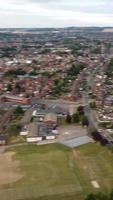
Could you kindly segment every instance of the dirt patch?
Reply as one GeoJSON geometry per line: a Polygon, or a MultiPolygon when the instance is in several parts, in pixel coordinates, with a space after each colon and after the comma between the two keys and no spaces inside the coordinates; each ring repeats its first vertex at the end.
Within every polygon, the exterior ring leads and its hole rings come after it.
{"type": "Polygon", "coordinates": [[[0,154],[0,185],[9,184],[10,184],[17,181],[22,178],[22,176],[19,169],[21,168],[19,168],[20,164],[19,161],[13,160],[13,158],[12,158],[15,153],[13,152],[7,152],[9,153],[0,154]]]}

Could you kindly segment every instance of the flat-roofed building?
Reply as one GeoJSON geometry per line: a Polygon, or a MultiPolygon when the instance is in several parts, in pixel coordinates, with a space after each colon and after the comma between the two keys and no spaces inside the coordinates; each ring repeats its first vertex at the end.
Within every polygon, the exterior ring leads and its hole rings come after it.
{"type": "Polygon", "coordinates": [[[37,122],[33,122],[29,124],[27,138],[27,142],[30,143],[37,143],[43,140],[54,140],[56,138],[56,134],[52,131],[53,130],[48,128],[48,127],[43,124],[38,124],[37,122]]]}
{"type": "Polygon", "coordinates": [[[42,109],[36,109],[38,110],[34,110],[32,114],[32,117],[35,119],[37,119],[37,121],[42,122],[43,121],[46,114],[47,113],[46,110],[42,109]]]}
{"type": "Polygon", "coordinates": [[[36,143],[42,140],[42,138],[43,137],[39,136],[39,127],[37,123],[36,122],[32,122],[31,124],[30,122],[28,129],[27,142],[30,143],[36,143]]]}
{"type": "Polygon", "coordinates": [[[3,97],[2,95],[0,99],[2,103],[3,102],[11,102],[23,104],[29,104],[30,103],[30,99],[29,98],[21,97],[13,95],[3,95],[3,97]]]}

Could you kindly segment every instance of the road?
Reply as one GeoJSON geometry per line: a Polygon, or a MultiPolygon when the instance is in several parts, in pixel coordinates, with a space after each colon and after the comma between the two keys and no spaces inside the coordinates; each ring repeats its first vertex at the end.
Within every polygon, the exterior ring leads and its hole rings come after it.
{"type": "MultiPolygon", "coordinates": [[[[87,87],[86,91],[83,91],[82,95],[83,101],[83,105],[85,105],[84,108],[85,115],[86,115],[89,121],[89,125],[90,127],[95,129],[99,131],[100,133],[100,127],[99,129],[98,123],[94,118],[92,111],[89,105],[89,94],[88,96],[89,90],[90,85],[92,89],[93,82],[92,80],[94,75],[97,73],[100,66],[94,70],[93,71],[87,79],[87,87]]],[[[106,130],[102,129],[101,128],[101,132],[103,136],[107,138],[110,142],[113,141],[113,139],[106,130]]]]}
{"type": "Polygon", "coordinates": [[[11,148],[14,148],[19,146],[28,145],[28,143],[21,143],[17,144],[13,144],[11,145],[0,146],[0,154],[6,153],[4,152],[11,148]]]}
{"type": "Polygon", "coordinates": [[[69,101],[61,99],[54,100],[46,99],[31,99],[31,104],[27,105],[22,105],[17,103],[16,105],[16,103],[12,103],[8,102],[2,103],[0,104],[0,108],[2,108],[7,109],[5,110],[11,109],[19,105],[20,105],[24,108],[26,108],[26,109],[31,107],[32,106],[36,104],[45,104],[49,106],[53,106],[56,105],[65,107],[74,106],[78,106],[82,104],[82,101],[76,101],[78,102],[73,101],[69,101]]]}
{"type": "Polygon", "coordinates": [[[89,126],[98,130],[98,125],[94,118],[91,110],[89,106],[89,97],[87,93],[87,92],[84,91],[83,94],[83,100],[85,107],[84,105],[84,110],[85,114],[87,117],[89,121],[89,126]]]}

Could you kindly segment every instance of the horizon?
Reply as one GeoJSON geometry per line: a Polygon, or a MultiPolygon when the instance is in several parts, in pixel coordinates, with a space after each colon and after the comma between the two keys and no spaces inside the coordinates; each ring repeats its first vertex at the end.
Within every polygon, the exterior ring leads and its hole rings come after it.
{"type": "Polygon", "coordinates": [[[1,28],[0,26],[0,30],[3,29],[62,29],[75,28],[82,28],[80,29],[85,28],[108,28],[112,29],[113,27],[113,26],[66,26],[64,27],[12,27],[6,28],[8,27],[1,28]]]}

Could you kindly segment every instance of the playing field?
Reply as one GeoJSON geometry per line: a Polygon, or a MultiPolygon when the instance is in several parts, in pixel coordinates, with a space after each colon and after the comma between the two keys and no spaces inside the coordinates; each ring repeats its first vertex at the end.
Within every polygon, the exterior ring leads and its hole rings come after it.
{"type": "Polygon", "coordinates": [[[40,146],[28,145],[17,147],[10,150],[13,159],[14,165],[11,164],[11,158],[8,157],[10,152],[8,152],[7,159],[2,160],[1,166],[6,165],[7,165],[7,161],[10,162],[10,169],[8,173],[6,167],[6,172],[8,179],[8,183],[4,182],[4,178],[3,171],[5,174],[5,170],[0,168],[2,175],[2,180],[0,180],[0,199],[5,200],[53,200],[84,200],[84,198],[88,193],[93,192],[100,190],[109,191],[113,186],[113,154],[105,147],[101,147],[99,144],[92,144],[85,145],[73,150],[58,144],[53,144],[44,146],[40,146]],[[13,177],[13,173],[15,174],[15,178],[13,177]]]}

